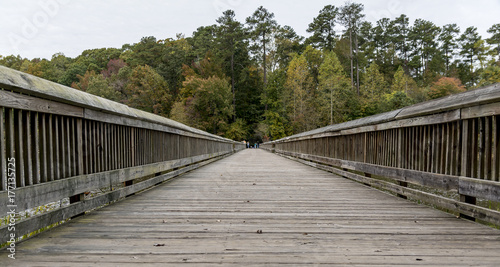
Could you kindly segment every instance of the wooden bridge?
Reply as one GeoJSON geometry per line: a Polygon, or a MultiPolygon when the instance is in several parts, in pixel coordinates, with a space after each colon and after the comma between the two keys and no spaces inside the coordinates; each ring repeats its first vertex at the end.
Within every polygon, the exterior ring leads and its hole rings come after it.
{"type": "Polygon", "coordinates": [[[261,145],[262,149],[245,149],[243,144],[206,133],[169,120],[55,84],[23,73],[0,67],[0,162],[2,167],[0,191],[0,215],[6,216],[0,229],[1,243],[5,245],[0,254],[1,266],[122,266],[143,265],[176,266],[180,264],[207,266],[224,264],[252,266],[271,265],[358,265],[499,266],[500,231],[491,226],[500,224],[499,139],[500,85],[493,86],[379,115],[316,130],[261,145]],[[40,229],[62,222],[62,224],[33,237],[25,237],[40,229]],[[26,211],[28,215],[21,218],[18,213],[26,211]],[[41,213],[48,205],[54,208],[41,213]]]}

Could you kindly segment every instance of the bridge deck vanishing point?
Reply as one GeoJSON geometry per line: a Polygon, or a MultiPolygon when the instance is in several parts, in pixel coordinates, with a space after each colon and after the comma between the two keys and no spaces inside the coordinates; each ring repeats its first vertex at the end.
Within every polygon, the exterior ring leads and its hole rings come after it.
{"type": "Polygon", "coordinates": [[[496,266],[500,263],[500,231],[395,197],[341,177],[278,156],[265,151],[248,149],[188,173],[157,187],[95,211],[39,235],[17,245],[16,261],[8,259],[4,251],[0,254],[3,262],[9,260],[8,265],[17,266],[85,266],[97,263],[101,266],[126,266],[147,265],[176,266],[180,264],[197,264],[203,266],[223,264],[252,266],[289,264],[293,265],[328,264],[369,266],[412,265],[457,266],[461,265],[496,266]]]}

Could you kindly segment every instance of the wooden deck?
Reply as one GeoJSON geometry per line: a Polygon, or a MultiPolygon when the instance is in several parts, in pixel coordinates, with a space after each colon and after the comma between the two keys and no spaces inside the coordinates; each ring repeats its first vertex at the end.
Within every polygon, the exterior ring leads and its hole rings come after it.
{"type": "Polygon", "coordinates": [[[9,260],[4,250],[0,255],[1,266],[48,266],[134,266],[139,265],[176,266],[183,264],[206,266],[222,264],[252,266],[290,264],[288,265],[324,264],[369,266],[408,265],[461,266],[500,266],[500,231],[457,218],[451,215],[392,196],[326,172],[300,164],[261,150],[246,150],[191,172],[160,186],[86,215],[17,245],[16,260],[9,260]]]}

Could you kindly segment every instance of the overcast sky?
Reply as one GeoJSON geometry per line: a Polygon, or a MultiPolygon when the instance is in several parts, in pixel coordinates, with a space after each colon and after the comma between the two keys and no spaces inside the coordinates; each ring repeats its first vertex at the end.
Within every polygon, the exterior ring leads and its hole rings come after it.
{"type": "MultiPolygon", "coordinates": [[[[301,35],[307,37],[307,26],[324,6],[330,4],[341,7],[346,1],[324,0],[213,0],[56,0],[0,0],[0,55],[19,54],[30,59],[37,57],[50,59],[53,54],[61,52],[70,57],[76,57],[85,49],[112,47],[120,48],[125,43],[137,43],[143,36],[154,36],[159,39],[174,38],[178,32],[189,36],[200,26],[215,24],[217,18],[221,16],[224,10],[231,9],[235,11],[237,19],[242,22],[261,5],[273,12],[278,24],[291,26],[301,35]]],[[[440,26],[451,23],[457,23],[463,32],[468,26],[476,26],[484,39],[490,36],[485,31],[494,24],[500,23],[500,0],[358,0],[353,2],[364,3],[366,20],[374,22],[383,17],[394,18],[406,13],[411,23],[418,18],[429,20],[440,26]]]]}

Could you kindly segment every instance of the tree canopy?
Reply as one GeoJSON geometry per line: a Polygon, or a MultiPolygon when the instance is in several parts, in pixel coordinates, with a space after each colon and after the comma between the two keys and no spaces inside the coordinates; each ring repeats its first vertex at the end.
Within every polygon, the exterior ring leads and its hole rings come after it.
{"type": "Polygon", "coordinates": [[[431,21],[402,14],[393,18],[382,18],[374,23],[366,21],[363,4],[347,2],[342,6],[326,5],[307,26],[308,37],[301,36],[290,26],[279,24],[273,12],[261,6],[250,16],[243,21],[237,21],[234,10],[226,10],[210,25],[202,25],[188,37],[181,35],[159,38],[147,35],[134,44],[125,44],[120,48],[107,48],[87,49],[74,59],[59,52],[48,59],[38,58],[28,59],[18,55],[0,55],[0,64],[140,109],[162,115],[209,132],[237,140],[256,142],[280,138],[303,131],[396,109],[430,99],[437,98],[479,87],[500,82],[500,24],[496,24],[487,29],[488,36],[481,36],[474,25],[461,30],[455,23],[438,25],[431,21]]]}

